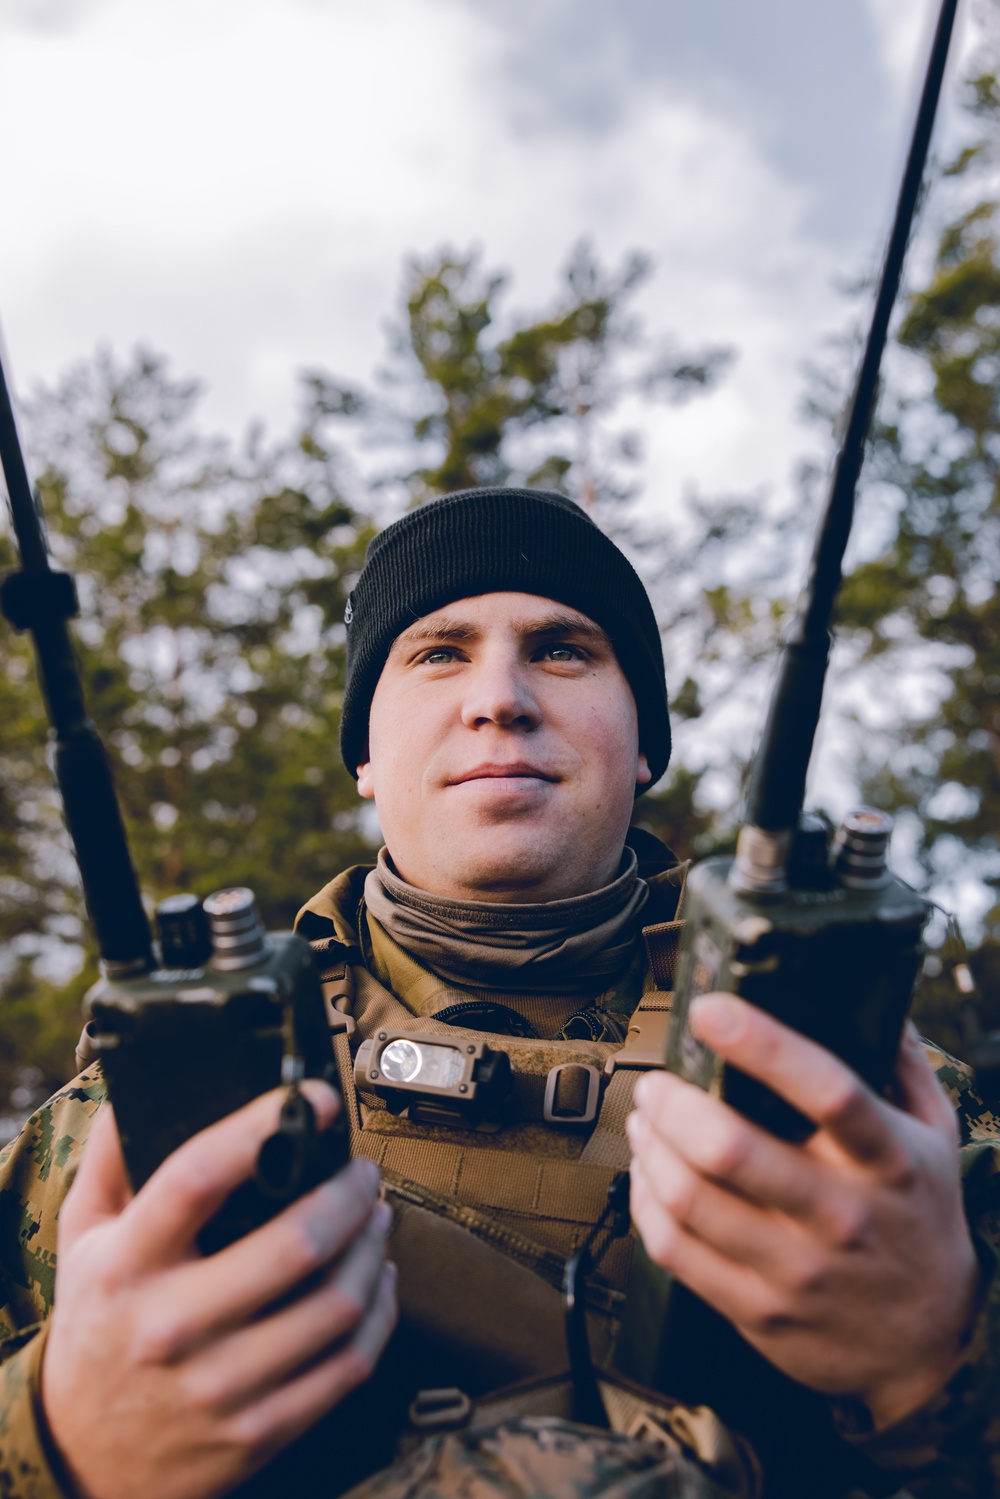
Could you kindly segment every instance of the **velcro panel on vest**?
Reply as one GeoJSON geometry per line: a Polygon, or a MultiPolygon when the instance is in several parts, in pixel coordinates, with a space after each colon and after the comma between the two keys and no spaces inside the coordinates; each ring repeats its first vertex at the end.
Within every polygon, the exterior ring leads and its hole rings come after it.
{"type": "Polygon", "coordinates": [[[468,1206],[528,1214],[567,1222],[590,1225],[601,1215],[615,1168],[554,1159],[535,1159],[510,1152],[423,1141],[418,1138],[378,1135],[362,1130],[352,1142],[354,1151],[375,1161],[386,1170],[468,1206]]]}

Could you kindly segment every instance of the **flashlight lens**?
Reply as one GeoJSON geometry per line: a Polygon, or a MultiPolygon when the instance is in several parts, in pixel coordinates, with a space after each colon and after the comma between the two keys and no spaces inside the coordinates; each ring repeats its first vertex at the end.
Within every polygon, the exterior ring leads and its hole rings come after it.
{"type": "Polygon", "coordinates": [[[411,1082],[421,1070],[422,1059],[421,1050],[407,1040],[397,1039],[389,1044],[382,1052],[380,1060],[380,1067],[383,1074],[390,1082],[411,1082]]]}
{"type": "Polygon", "coordinates": [[[385,1046],[379,1058],[379,1066],[383,1077],[389,1082],[400,1084],[411,1084],[419,1077],[421,1087],[447,1089],[459,1083],[465,1075],[466,1067],[462,1054],[451,1046],[411,1041],[398,1037],[385,1046]]]}

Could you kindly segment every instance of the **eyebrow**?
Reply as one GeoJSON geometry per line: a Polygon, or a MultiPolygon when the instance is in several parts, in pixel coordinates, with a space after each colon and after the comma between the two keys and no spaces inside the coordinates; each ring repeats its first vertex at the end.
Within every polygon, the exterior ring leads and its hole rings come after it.
{"type": "MultiPolygon", "coordinates": [[[[574,613],[555,612],[534,618],[528,617],[513,621],[514,632],[525,638],[536,639],[572,636],[611,646],[610,639],[604,629],[584,616],[574,613]]],[[[398,644],[410,645],[433,641],[474,642],[482,637],[482,628],[458,617],[445,616],[435,621],[427,619],[419,620],[400,634],[393,643],[393,649],[398,644]]]]}

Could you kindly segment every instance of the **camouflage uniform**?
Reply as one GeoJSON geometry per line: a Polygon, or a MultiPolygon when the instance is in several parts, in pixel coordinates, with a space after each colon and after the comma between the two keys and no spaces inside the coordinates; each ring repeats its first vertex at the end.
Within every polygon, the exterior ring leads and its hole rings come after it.
{"type": "Polygon", "coordinates": [[[97,1066],[80,1074],[31,1117],[16,1140],[0,1152],[0,1448],[0,1496],[4,1499],[50,1499],[64,1492],[57,1477],[58,1460],[48,1441],[40,1403],[40,1372],[47,1317],[54,1300],[58,1210],[73,1180],[93,1121],[107,1094],[97,1066]]]}
{"type": "MultiPolygon", "coordinates": [[[[752,1467],[708,1412],[684,1411],[626,1435],[580,1427],[547,1410],[526,1414],[523,1397],[517,1410],[487,1405],[463,1430],[432,1435],[352,1492],[352,1499],[408,1499],[415,1495],[479,1499],[545,1494],[557,1499],[639,1499],[675,1495],[680,1499],[710,1499],[753,1492],[752,1467]]],[[[105,1092],[98,1067],[86,1070],[37,1112],[0,1159],[0,1499],[58,1499],[66,1492],[41,1414],[39,1395],[44,1326],[54,1296],[57,1215],[105,1092]]],[[[912,1496],[1000,1495],[1000,1287],[995,1246],[1000,1246],[1000,1123],[979,1101],[962,1066],[930,1047],[928,1053],[954,1100],[961,1121],[967,1207],[984,1268],[982,1303],[967,1348],[944,1391],[904,1423],[876,1435],[866,1430],[864,1412],[849,1402],[834,1402],[836,1425],[846,1441],[885,1471],[884,1494],[903,1484],[912,1496]]],[[[348,871],[309,904],[299,923],[328,963],[331,948],[345,944],[361,978],[374,966],[385,985],[387,959],[365,946],[359,914],[364,871],[348,871]]],[[[412,960],[407,959],[401,978],[418,1016],[439,1002],[442,990],[425,971],[414,989],[412,960]]],[[[485,1233],[474,1212],[439,1193],[436,1207],[457,1230],[485,1233]]],[[[412,1214],[434,1205],[434,1192],[408,1196],[406,1180],[395,1182],[389,1165],[390,1196],[412,1214]]],[[[616,994],[602,996],[610,1016],[636,1003],[635,975],[616,994]]],[[[380,1150],[389,1164],[398,1145],[389,1131],[380,1150]]],[[[504,1247],[519,1253],[524,1240],[511,1233],[504,1247]]],[[[452,988],[444,998],[462,1001],[452,988]]]]}

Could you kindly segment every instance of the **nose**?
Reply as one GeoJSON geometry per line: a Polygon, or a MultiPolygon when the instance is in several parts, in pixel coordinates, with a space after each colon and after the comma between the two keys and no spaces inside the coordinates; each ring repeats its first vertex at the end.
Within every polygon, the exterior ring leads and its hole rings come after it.
{"type": "Polygon", "coordinates": [[[529,732],[541,723],[541,710],[532,689],[526,666],[515,650],[487,652],[464,677],[465,691],[462,708],[462,722],[466,727],[477,728],[493,725],[503,728],[529,732]]]}

